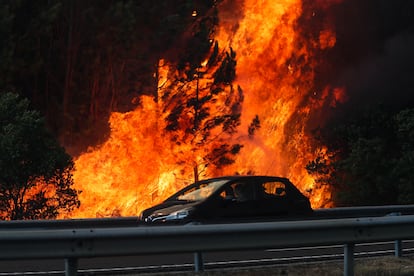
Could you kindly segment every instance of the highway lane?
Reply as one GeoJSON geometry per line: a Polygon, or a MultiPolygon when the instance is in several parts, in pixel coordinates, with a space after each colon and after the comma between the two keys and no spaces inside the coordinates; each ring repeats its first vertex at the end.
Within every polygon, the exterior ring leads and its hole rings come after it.
{"type": "MultiPolygon", "coordinates": [[[[206,269],[234,266],[245,266],[302,262],[317,260],[342,259],[342,246],[331,246],[322,248],[318,247],[294,249],[276,249],[235,252],[219,252],[203,253],[206,269]]],[[[79,264],[80,271],[98,271],[102,269],[112,269],[116,270],[128,268],[139,271],[186,270],[194,270],[194,257],[192,253],[187,254],[135,256],[80,259],[79,264]]],[[[122,227],[141,226],[137,221],[137,217],[129,217],[125,218],[93,219],[45,221],[14,221],[0,222],[0,229],[4,230],[37,229],[54,229],[79,228],[122,227]]],[[[344,208],[320,209],[316,210],[313,219],[322,219],[367,216],[382,216],[392,214],[414,214],[414,205],[408,206],[376,206],[344,208]]],[[[46,272],[50,274],[62,274],[65,267],[64,259],[52,260],[0,261],[0,275],[19,275],[25,272],[46,272]]],[[[380,254],[393,255],[393,242],[385,244],[376,244],[372,247],[380,254]]],[[[410,253],[414,247],[412,242],[404,242],[405,255],[410,253]]],[[[366,254],[358,250],[364,251],[364,246],[355,246],[356,256],[366,254]]],[[[37,275],[35,273],[29,275],[37,275]]]]}
{"type": "MultiPolygon", "coordinates": [[[[327,246],[258,250],[254,250],[231,252],[213,252],[203,253],[203,257],[206,270],[233,267],[262,266],[280,264],[292,264],[318,261],[337,260],[343,258],[343,246],[339,245],[327,246]]],[[[185,271],[194,270],[194,255],[190,253],[182,254],[111,257],[83,259],[79,259],[79,272],[99,274],[100,273],[142,272],[185,271]]],[[[56,260],[30,260],[8,261],[0,261],[0,275],[62,275],[65,267],[64,260],[56,260]]],[[[358,244],[355,248],[355,257],[378,256],[385,255],[390,256],[394,255],[394,242],[377,242],[369,244],[358,244]]],[[[403,241],[403,254],[411,254],[414,250],[414,241],[403,241]]]]}

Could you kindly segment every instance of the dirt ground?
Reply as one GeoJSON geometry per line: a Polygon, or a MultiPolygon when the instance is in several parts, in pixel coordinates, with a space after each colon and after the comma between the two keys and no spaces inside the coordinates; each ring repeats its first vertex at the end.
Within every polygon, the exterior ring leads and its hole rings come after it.
{"type": "MultiPolygon", "coordinates": [[[[343,263],[340,261],[334,261],[332,262],[316,263],[276,266],[274,267],[237,269],[219,270],[212,270],[195,273],[197,272],[168,273],[168,275],[179,276],[223,276],[256,276],[273,275],[306,276],[330,276],[343,275],[343,263]]],[[[414,256],[400,258],[392,257],[388,257],[361,259],[356,259],[355,262],[354,272],[355,276],[393,276],[397,275],[410,276],[414,275],[414,256]]],[[[151,276],[155,274],[147,274],[151,276]]]]}

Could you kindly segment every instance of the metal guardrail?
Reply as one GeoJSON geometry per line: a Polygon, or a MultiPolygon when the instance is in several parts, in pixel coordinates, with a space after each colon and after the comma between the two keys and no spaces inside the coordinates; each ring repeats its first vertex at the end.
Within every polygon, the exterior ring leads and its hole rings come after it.
{"type": "Polygon", "coordinates": [[[366,217],[383,216],[398,213],[402,215],[414,215],[414,205],[386,205],[382,206],[368,206],[346,207],[329,208],[319,209],[314,209],[315,216],[322,218],[335,218],[358,217],[366,217]]]}
{"type": "Polygon", "coordinates": [[[166,253],[200,252],[248,249],[257,249],[343,244],[344,248],[344,275],[353,275],[353,252],[354,244],[364,242],[401,240],[414,238],[414,215],[394,216],[336,219],[234,224],[204,225],[119,227],[86,229],[82,228],[45,230],[41,229],[10,229],[0,230],[0,260],[52,258],[61,258],[66,260],[66,275],[77,275],[77,260],[81,258],[105,256],[115,256],[166,253]]]}
{"type": "Polygon", "coordinates": [[[20,220],[4,221],[0,221],[0,230],[13,229],[54,229],[81,228],[122,227],[128,227],[137,226],[141,224],[138,220],[138,217],[111,217],[109,218],[96,218],[74,219],[41,220],[20,220]]]}
{"type": "MultiPolygon", "coordinates": [[[[11,229],[56,229],[79,228],[91,228],[114,227],[131,227],[144,225],[138,221],[138,217],[134,216],[128,217],[93,218],[73,219],[43,220],[24,220],[0,221],[0,230],[11,229]]],[[[370,206],[348,207],[317,209],[314,210],[313,219],[343,218],[360,217],[371,217],[388,215],[394,213],[398,213],[402,215],[414,215],[414,205],[388,205],[386,206],[370,206]]]]}
{"type": "MultiPolygon", "coordinates": [[[[130,227],[143,225],[141,224],[136,216],[132,216],[128,217],[95,218],[73,219],[43,220],[24,220],[0,221],[0,230],[25,228],[38,229],[50,229],[83,228],[121,227],[130,227]]],[[[414,215],[414,205],[388,205],[386,206],[370,206],[348,207],[329,208],[321,209],[315,209],[313,217],[315,219],[363,217],[384,216],[393,213],[399,213],[403,215],[414,215]]]]}

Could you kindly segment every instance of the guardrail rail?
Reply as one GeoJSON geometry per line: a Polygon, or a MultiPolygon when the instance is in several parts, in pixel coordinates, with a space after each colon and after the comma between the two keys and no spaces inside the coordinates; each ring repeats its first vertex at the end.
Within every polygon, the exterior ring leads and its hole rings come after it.
{"type": "MultiPolygon", "coordinates": [[[[34,228],[4,229],[0,230],[0,260],[5,260],[51,258],[65,259],[65,272],[67,276],[77,275],[77,262],[79,258],[167,253],[183,253],[187,252],[199,254],[200,252],[251,249],[282,248],[299,246],[344,245],[344,275],[348,276],[353,275],[354,260],[353,255],[354,244],[358,243],[378,241],[399,241],[414,238],[414,215],[393,216],[293,221],[205,225],[157,226],[114,227],[88,228],[46,229],[34,228]]],[[[195,264],[200,268],[202,264],[202,259],[200,264],[195,264]]]]}

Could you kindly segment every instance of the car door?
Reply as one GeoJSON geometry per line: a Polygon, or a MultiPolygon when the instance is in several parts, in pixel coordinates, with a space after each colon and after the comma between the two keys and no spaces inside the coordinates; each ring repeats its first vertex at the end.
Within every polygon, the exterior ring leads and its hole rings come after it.
{"type": "Polygon", "coordinates": [[[223,188],[219,196],[220,204],[217,204],[215,210],[215,216],[222,218],[249,218],[257,215],[257,211],[259,207],[257,199],[257,188],[256,183],[247,181],[238,181],[236,182],[230,183],[223,188]]]}
{"type": "Polygon", "coordinates": [[[258,183],[259,188],[258,191],[259,205],[258,212],[263,216],[272,216],[285,215],[289,213],[289,208],[291,208],[289,198],[289,190],[284,182],[277,180],[268,180],[258,183]]]}

